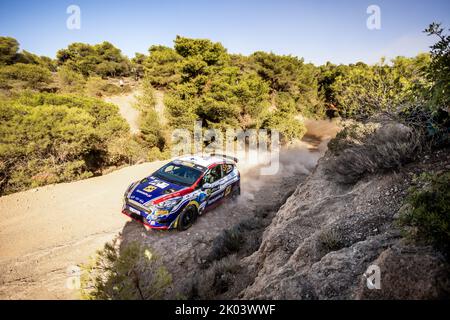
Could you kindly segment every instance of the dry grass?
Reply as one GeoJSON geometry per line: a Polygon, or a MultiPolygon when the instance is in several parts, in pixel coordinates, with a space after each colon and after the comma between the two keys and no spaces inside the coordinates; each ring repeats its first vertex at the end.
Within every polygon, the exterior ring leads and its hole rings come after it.
{"type": "Polygon", "coordinates": [[[262,221],[257,217],[252,217],[254,218],[244,219],[236,224],[229,229],[224,230],[214,239],[211,251],[205,259],[209,262],[219,260],[231,254],[244,251],[247,252],[252,250],[256,250],[259,246],[259,242],[256,235],[253,231],[261,227],[262,227],[262,221]]]}
{"type": "Polygon", "coordinates": [[[325,230],[319,234],[318,239],[318,249],[321,253],[322,256],[330,252],[339,250],[346,246],[344,244],[343,242],[342,235],[335,229],[327,229],[329,230],[325,230]]]}
{"type": "Polygon", "coordinates": [[[381,127],[371,134],[366,137],[364,143],[351,146],[343,150],[336,156],[328,162],[326,170],[330,180],[345,184],[351,184],[355,183],[365,175],[395,169],[415,159],[416,155],[420,151],[421,141],[420,136],[413,130],[405,126],[395,123],[391,123],[381,127]]]}
{"type": "Polygon", "coordinates": [[[213,299],[229,290],[241,268],[239,264],[239,259],[234,255],[230,255],[220,260],[214,261],[209,268],[200,274],[198,274],[192,281],[190,291],[188,294],[188,299],[213,299]]]}

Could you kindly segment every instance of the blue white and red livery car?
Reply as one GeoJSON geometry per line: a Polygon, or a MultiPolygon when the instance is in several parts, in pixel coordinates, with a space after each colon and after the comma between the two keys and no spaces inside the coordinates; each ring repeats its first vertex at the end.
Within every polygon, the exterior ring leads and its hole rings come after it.
{"type": "Polygon", "coordinates": [[[186,230],[194,223],[198,216],[221,203],[224,199],[238,196],[240,192],[240,175],[236,165],[237,159],[222,155],[213,155],[207,157],[195,156],[187,156],[176,159],[165,165],[151,175],[130,185],[124,195],[124,202],[122,213],[142,223],[150,228],[159,229],[171,229],[186,230]]]}

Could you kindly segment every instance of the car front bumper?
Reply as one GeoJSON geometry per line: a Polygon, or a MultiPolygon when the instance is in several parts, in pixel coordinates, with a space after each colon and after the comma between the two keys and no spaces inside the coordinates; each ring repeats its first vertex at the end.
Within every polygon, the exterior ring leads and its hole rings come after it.
{"type": "Polygon", "coordinates": [[[169,229],[172,222],[170,221],[164,222],[160,222],[150,218],[150,214],[147,212],[140,210],[125,203],[122,209],[122,213],[136,221],[141,223],[152,229],[158,229],[165,230],[169,229]]]}

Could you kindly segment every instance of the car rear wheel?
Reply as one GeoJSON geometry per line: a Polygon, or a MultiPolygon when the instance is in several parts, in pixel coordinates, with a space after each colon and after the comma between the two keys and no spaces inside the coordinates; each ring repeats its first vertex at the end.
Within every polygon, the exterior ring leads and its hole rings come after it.
{"type": "Polygon", "coordinates": [[[183,210],[180,214],[179,218],[178,219],[177,230],[182,231],[186,230],[192,226],[192,225],[196,220],[198,215],[196,206],[190,205],[183,209],[183,210]]]}
{"type": "Polygon", "coordinates": [[[235,199],[239,197],[241,193],[240,186],[239,186],[235,188],[234,189],[232,193],[231,196],[232,199],[235,199]]]}

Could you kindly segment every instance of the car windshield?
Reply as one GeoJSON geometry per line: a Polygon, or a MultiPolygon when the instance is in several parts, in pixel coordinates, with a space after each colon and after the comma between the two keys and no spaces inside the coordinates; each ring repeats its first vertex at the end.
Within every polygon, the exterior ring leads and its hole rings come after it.
{"type": "Polygon", "coordinates": [[[158,170],[152,175],[158,178],[169,182],[186,186],[192,185],[201,175],[203,171],[188,166],[171,162],[158,170]]]}

